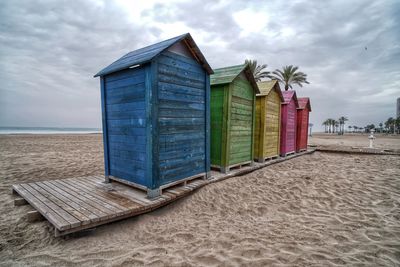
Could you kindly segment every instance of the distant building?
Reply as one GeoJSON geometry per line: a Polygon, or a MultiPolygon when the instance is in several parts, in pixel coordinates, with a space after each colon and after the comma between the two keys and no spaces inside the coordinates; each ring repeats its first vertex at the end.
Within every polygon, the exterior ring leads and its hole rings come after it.
{"type": "Polygon", "coordinates": [[[396,116],[398,119],[400,116],[400,97],[398,98],[397,99],[397,108],[396,111],[397,109],[396,116]]]}

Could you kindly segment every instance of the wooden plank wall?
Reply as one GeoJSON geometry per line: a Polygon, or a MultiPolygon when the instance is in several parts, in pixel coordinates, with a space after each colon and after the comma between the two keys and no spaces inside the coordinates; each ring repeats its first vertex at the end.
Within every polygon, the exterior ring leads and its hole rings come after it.
{"type": "Polygon", "coordinates": [[[149,187],[154,185],[153,164],[153,138],[154,140],[153,133],[154,132],[153,125],[153,121],[154,101],[158,100],[153,98],[153,94],[154,88],[153,75],[154,66],[150,63],[145,65],[145,98],[146,124],[146,167],[146,171],[145,175],[146,183],[149,187]]]}
{"type": "Polygon", "coordinates": [[[296,134],[297,114],[296,107],[294,99],[290,99],[292,100],[287,104],[283,104],[281,108],[282,108],[281,123],[281,145],[280,152],[282,156],[288,153],[295,152],[296,148],[296,134]]]}
{"type": "Polygon", "coordinates": [[[229,161],[228,165],[231,165],[253,160],[253,127],[255,100],[255,92],[248,81],[239,76],[231,84],[231,89],[232,97],[230,105],[231,105],[231,119],[228,133],[230,137],[228,142],[230,154],[228,155],[229,161]]]}
{"type": "Polygon", "coordinates": [[[307,149],[308,141],[309,120],[310,111],[307,109],[305,109],[305,113],[302,124],[304,125],[303,133],[301,134],[305,137],[304,138],[302,146],[302,149],[307,149]]]}
{"type": "Polygon", "coordinates": [[[265,102],[266,96],[257,96],[256,99],[255,123],[254,132],[254,158],[259,159],[265,158],[264,157],[264,152],[262,148],[264,147],[265,125],[265,102]]]}
{"type": "Polygon", "coordinates": [[[211,176],[211,161],[210,157],[211,153],[211,140],[210,142],[211,134],[211,116],[210,111],[211,93],[210,76],[208,72],[204,72],[205,80],[205,121],[206,119],[205,126],[205,135],[206,133],[205,144],[206,149],[205,154],[205,162],[206,178],[212,177],[211,176]]]}
{"type": "Polygon", "coordinates": [[[287,135],[287,152],[292,152],[296,150],[296,140],[297,120],[297,111],[295,103],[294,99],[293,101],[292,99],[288,106],[287,135]]]}
{"type": "Polygon", "coordinates": [[[286,151],[286,141],[287,137],[286,133],[287,123],[287,114],[288,104],[281,104],[281,124],[280,143],[280,155],[285,155],[286,151]]]}
{"type": "Polygon", "coordinates": [[[108,178],[110,174],[109,161],[109,156],[108,137],[107,122],[106,103],[106,98],[105,81],[104,77],[100,77],[101,96],[102,114],[102,125],[103,141],[104,161],[105,178],[108,182],[108,178]]]}
{"type": "Polygon", "coordinates": [[[307,149],[308,135],[309,112],[307,108],[305,108],[297,111],[297,134],[296,151],[302,150],[303,149],[307,149]]]}
{"type": "Polygon", "coordinates": [[[159,174],[155,187],[171,182],[179,180],[183,178],[206,172],[206,154],[207,150],[206,141],[206,74],[204,69],[194,60],[165,50],[158,58],[158,78],[157,82],[158,88],[158,131],[156,134],[158,138],[159,161],[154,164],[157,169],[159,174]]]}
{"type": "Polygon", "coordinates": [[[221,162],[220,166],[225,167],[229,166],[230,145],[230,129],[232,113],[231,111],[232,109],[231,101],[232,103],[232,84],[225,84],[224,87],[223,110],[223,118],[222,131],[221,154],[221,162]]]}
{"type": "Polygon", "coordinates": [[[139,67],[132,69],[128,69],[111,74],[104,77],[104,81],[106,105],[105,106],[108,144],[109,173],[114,176],[147,186],[149,182],[145,179],[146,167],[146,123],[145,100],[145,67],[139,67]]]}
{"type": "Polygon", "coordinates": [[[265,132],[264,149],[264,157],[273,157],[279,155],[280,141],[279,143],[280,137],[280,115],[281,101],[279,95],[275,90],[271,90],[266,99],[265,120],[266,128],[265,132]]]}
{"type": "Polygon", "coordinates": [[[211,106],[210,104],[211,114],[211,164],[219,166],[221,165],[221,161],[223,141],[223,136],[222,131],[224,122],[223,118],[224,98],[225,94],[224,90],[227,85],[214,85],[211,91],[211,106]]]}

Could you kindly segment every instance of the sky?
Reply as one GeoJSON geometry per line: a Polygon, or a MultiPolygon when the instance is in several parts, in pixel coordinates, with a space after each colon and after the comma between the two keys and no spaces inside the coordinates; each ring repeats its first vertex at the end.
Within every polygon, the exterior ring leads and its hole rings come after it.
{"type": "Polygon", "coordinates": [[[5,0],[0,2],[0,126],[59,127],[101,127],[101,115],[99,78],[93,78],[93,74],[128,52],[190,31],[212,68],[216,68],[243,63],[246,57],[268,65],[267,70],[272,71],[286,65],[295,65],[308,75],[309,84],[302,87],[294,86],[298,96],[307,96],[311,98],[312,111],[310,118],[315,130],[322,130],[321,122],[328,118],[349,117],[348,125],[364,126],[370,123],[378,124],[395,115],[397,99],[400,95],[400,1],[383,0],[285,1],[226,1],[182,0],[162,1],[96,1],[92,0],[58,1],[5,0]]]}

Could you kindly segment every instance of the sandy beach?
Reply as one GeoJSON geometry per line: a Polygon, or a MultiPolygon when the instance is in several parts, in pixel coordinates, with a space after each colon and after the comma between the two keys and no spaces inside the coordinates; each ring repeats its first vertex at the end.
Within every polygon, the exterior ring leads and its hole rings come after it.
{"type": "MultiPolygon", "coordinates": [[[[309,145],[315,145],[325,147],[331,147],[338,148],[343,147],[364,148],[369,146],[369,134],[365,133],[361,134],[345,134],[345,136],[342,136],[335,134],[315,133],[309,140],[309,145]]],[[[400,151],[400,138],[399,136],[384,134],[375,134],[376,139],[374,139],[374,148],[381,149],[386,149],[400,151]]]]}
{"type": "MultiPolygon", "coordinates": [[[[56,239],[48,221],[28,223],[24,215],[32,208],[28,205],[14,208],[10,185],[24,182],[103,174],[102,137],[98,134],[84,135],[0,135],[0,266],[139,266],[143,265],[164,266],[312,266],[400,266],[400,157],[384,155],[359,155],[333,154],[317,152],[267,167],[244,176],[232,178],[201,188],[188,197],[148,214],[99,227],[94,231],[56,239]]],[[[310,143],[316,145],[343,146],[368,146],[367,135],[340,136],[315,134],[310,143]]],[[[400,149],[400,137],[380,136],[375,143],[381,148],[400,149]]]]}

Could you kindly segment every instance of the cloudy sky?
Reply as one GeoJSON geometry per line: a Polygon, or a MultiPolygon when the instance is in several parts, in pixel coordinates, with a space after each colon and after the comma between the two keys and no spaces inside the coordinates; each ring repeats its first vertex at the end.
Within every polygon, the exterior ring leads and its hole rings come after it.
{"type": "Polygon", "coordinates": [[[313,111],[310,121],[321,129],[321,122],[328,117],[337,118],[343,115],[349,117],[349,125],[364,126],[368,123],[378,123],[395,114],[396,98],[400,96],[400,2],[387,0],[378,1],[360,0],[311,1],[307,0],[289,1],[210,1],[198,0],[176,1],[96,1],[92,0],[58,1],[7,0],[0,3],[0,126],[101,127],[99,80],[92,77],[95,73],[127,52],[189,31],[213,68],[242,63],[247,57],[268,65],[270,71],[288,64],[298,65],[303,72],[307,73],[311,84],[302,88],[296,87],[298,95],[311,97],[313,111]]]}

